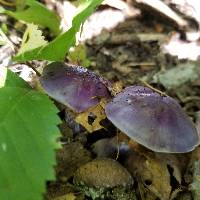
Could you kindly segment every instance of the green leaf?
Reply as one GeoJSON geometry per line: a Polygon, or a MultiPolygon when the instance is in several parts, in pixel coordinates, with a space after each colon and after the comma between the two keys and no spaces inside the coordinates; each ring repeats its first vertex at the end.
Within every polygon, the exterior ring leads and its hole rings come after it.
{"type": "Polygon", "coordinates": [[[17,87],[30,89],[31,87],[29,86],[27,82],[26,82],[21,78],[14,73],[10,70],[7,70],[7,74],[5,82],[5,86],[8,87],[17,87]]]}
{"type": "Polygon", "coordinates": [[[72,62],[73,64],[82,66],[87,67],[89,66],[91,62],[90,61],[87,57],[86,49],[85,45],[81,44],[77,45],[71,52],[71,49],[68,55],[68,58],[71,64],[72,62]]]}
{"type": "MultiPolygon", "coordinates": [[[[23,10],[25,8],[27,0],[15,0],[16,9],[19,10],[23,10]]],[[[38,0],[36,0],[36,1],[37,1],[38,0]]]]}
{"type": "Polygon", "coordinates": [[[76,34],[79,30],[81,26],[85,21],[92,13],[96,8],[99,4],[100,5],[103,0],[89,0],[84,2],[84,4],[81,4],[79,8],[78,9],[78,13],[74,18],[72,23],[72,27],[66,32],[60,35],[52,41],[47,44],[37,48],[31,51],[24,52],[23,54],[17,55],[13,60],[20,61],[35,60],[33,59],[39,60],[60,61],[64,60],[65,56],[73,45],[75,45],[76,39],[76,34]]]}
{"type": "Polygon", "coordinates": [[[45,189],[45,181],[54,179],[54,172],[53,167],[56,162],[54,149],[59,146],[55,139],[59,137],[59,133],[57,125],[61,122],[56,114],[58,111],[54,105],[47,96],[31,89],[21,83],[19,84],[19,78],[15,76],[9,76],[8,78],[13,80],[8,82],[3,88],[0,88],[0,199],[5,200],[12,200],[16,199],[25,200],[42,200],[45,189]],[[14,82],[16,83],[14,87],[14,82]]]}
{"type": "Polygon", "coordinates": [[[19,50],[18,54],[23,54],[24,52],[32,50],[46,44],[47,42],[46,40],[45,42],[43,35],[42,37],[42,32],[39,30],[37,25],[32,24],[28,24],[27,27],[27,28],[23,36],[22,45],[21,43],[21,48],[19,50]]]}
{"type": "Polygon", "coordinates": [[[23,10],[15,11],[4,10],[4,14],[5,13],[17,19],[17,20],[21,20],[29,23],[33,23],[41,26],[49,28],[52,32],[53,34],[58,35],[60,32],[60,27],[59,29],[60,24],[60,20],[58,16],[56,14],[49,10],[42,4],[34,0],[26,0],[24,9],[23,10]]]}
{"type": "Polygon", "coordinates": [[[0,14],[5,13],[5,9],[1,6],[0,7],[0,14]]]}

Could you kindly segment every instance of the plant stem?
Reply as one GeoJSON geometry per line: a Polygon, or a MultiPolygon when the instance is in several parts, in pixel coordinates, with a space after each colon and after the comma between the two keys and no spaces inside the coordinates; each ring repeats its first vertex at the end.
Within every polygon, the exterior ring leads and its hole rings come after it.
{"type": "Polygon", "coordinates": [[[15,3],[9,2],[2,0],[0,0],[0,3],[4,5],[4,6],[8,6],[11,7],[15,6],[15,3]]]}
{"type": "Polygon", "coordinates": [[[155,88],[145,81],[141,79],[139,79],[145,86],[160,94],[162,96],[169,96],[167,94],[155,88]]]}
{"type": "Polygon", "coordinates": [[[41,75],[35,68],[32,64],[33,63],[28,62],[24,63],[29,66],[36,74],[36,75],[40,77],[41,75]]]}

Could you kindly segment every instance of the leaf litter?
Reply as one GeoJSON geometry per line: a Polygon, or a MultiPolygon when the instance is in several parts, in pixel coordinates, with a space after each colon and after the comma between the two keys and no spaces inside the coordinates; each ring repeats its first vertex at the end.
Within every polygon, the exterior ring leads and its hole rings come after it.
{"type": "MultiPolygon", "coordinates": [[[[174,155],[154,153],[136,144],[131,144],[124,138],[117,138],[118,132],[113,126],[109,124],[102,112],[101,107],[99,105],[91,110],[81,114],[75,119],[83,126],[83,130],[78,133],[73,132],[69,141],[64,140],[63,148],[60,153],[58,151],[57,181],[49,184],[48,185],[47,199],[78,199],[77,193],[82,195],[82,199],[90,199],[82,191],[75,187],[71,178],[79,168],[90,162],[98,155],[109,158],[114,158],[131,173],[135,183],[132,187],[135,195],[131,196],[126,196],[124,199],[145,199],[149,200],[162,199],[192,200],[192,195],[195,200],[199,200],[199,162],[200,158],[199,147],[194,152],[186,154],[174,154],[174,155]],[[114,156],[109,153],[101,152],[105,145],[114,147],[114,156]],[[87,118],[93,111],[97,117],[91,125],[87,118]],[[102,146],[92,150],[92,146],[105,139],[102,146]],[[67,190],[59,194],[55,193],[64,186],[67,190]],[[48,196],[51,190],[55,191],[54,197],[48,196]],[[99,123],[102,119],[105,123],[99,123]],[[117,151],[119,157],[115,156],[117,151]]],[[[114,82],[120,81],[124,87],[133,84],[141,84],[140,78],[177,99],[188,114],[194,119],[196,114],[200,109],[200,102],[194,97],[198,97],[200,93],[200,86],[198,70],[199,66],[196,61],[180,60],[176,57],[172,56],[168,53],[163,53],[163,45],[171,39],[170,34],[174,31],[179,31],[172,23],[165,19],[160,19],[157,14],[153,11],[149,13],[141,9],[142,13],[138,18],[133,17],[126,20],[111,31],[104,30],[99,36],[86,41],[84,49],[90,61],[90,69],[95,71],[114,82]],[[153,13],[154,17],[150,14],[153,13]]],[[[106,198],[111,199],[123,199],[120,195],[120,190],[113,190],[106,198]]],[[[104,199],[106,195],[102,193],[98,198],[104,199]]],[[[72,121],[75,125],[77,121],[72,121]]],[[[61,109],[61,117],[63,111],[61,109]]],[[[112,172],[108,175],[112,176],[112,172]]]]}
{"type": "MultiPolygon", "coordinates": [[[[148,13],[144,12],[141,16],[127,19],[116,27],[111,31],[105,30],[98,36],[86,41],[84,45],[90,64],[89,68],[94,71],[99,73],[108,79],[113,81],[114,84],[120,82],[120,89],[115,94],[122,90],[123,87],[135,84],[141,84],[140,78],[145,81],[178,100],[187,113],[194,119],[196,113],[200,108],[199,103],[191,98],[199,95],[199,66],[197,61],[179,60],[176,56],[172,56],[163,49],[163,45],[170,41],[170,34],[178,29],[172,23],[165,19],[159,19],[156,13],[153,18],[148,18],[148,13]],[[187,100],[189,96],[191,99],[187,100]]],[[[159,200],[182,200],[189,200],[198,195],[198,179],[196,176],[198,167],[193,163],[198,163],[199,157],[193,159],[195,153],[179,154],[171,154],[155,153],[139,145],[127,138],[123,133],[119,133],[112,125],[110,125],[104,115],[102,115],[99,105],[79,114],[76,118],[74,123],[78,122],[86,129],[80,134],[86,134],[86,138],[82,144],[87,150],[92,152],[93,158],[110,158],[115,159],[127,169],[131,174],[134,180],[134,185],[132,186],[135,196],[130,197],[126,196],[125,199],[159,200]],[[92,126],[88,118],[92,114],[93,120],[92,126]],[[98,113],[93,115],[90,111],[98,113]]],[[[94,199],[117,199],[111,191],[107,197],[102,190],[93,190],[88,193],[88,186],[87,190],[78,188],[86,194],[85,200],[89,196],[94,199]]],[[[84,173],[85,178],[89,178],[91,171],[84,173]]],[[[112,173],[107,175],[112,177],[112,173]]],[[[79,137],[74,136],[75,140],[79,137]]],[[[118,195],[120,190],[117,190],[118,195]]]]}

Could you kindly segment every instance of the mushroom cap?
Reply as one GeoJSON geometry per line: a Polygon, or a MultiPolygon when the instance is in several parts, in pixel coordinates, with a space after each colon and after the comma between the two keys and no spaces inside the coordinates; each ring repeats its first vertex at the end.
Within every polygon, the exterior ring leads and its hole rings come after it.
{"type": "Polygon", "coordinates": [[[144,146],[152,150],[157,152],[176,153],[183,153],[191,151],[199,144],[199,137],[195,127],[191,120],[187,116],[183,111],[181,107],[175,100],[170,97],[161,95],[146,87],[138,86],[132,86],[126,88],[121,92],[115,96],[113,100],[106,105],[105,110],[107,116],[110,121],[118,128],[125,133],[132,139],[144,146]]]}
{"type": "Polygon", "coordinates": [[[61,62],[55,62],[48,65],[44,68],[42,76],[40,78],[40,82],[42,86],[48,95],[59,102],[69,107],[73,110],[77,112],[82,112],[86,110],[90,107],[98,104],[101,98],[109,98],[110,94],[107,88],[106,83],[108,83],[99,76],[94,73],[89,71],[85,68],[78,66],[69,65],[61,62]]]}
{"type": "Polygon", "coordinates": [[[118,187],[116,186],[128,187],[132,186],[134,181],[131,175],[120,163],[115,160],[107,158],[99,158],[87,163],[83,165],[75,172],[73,182],[78,185],[83,184],[89,187],[109,188],[118,187]]]}

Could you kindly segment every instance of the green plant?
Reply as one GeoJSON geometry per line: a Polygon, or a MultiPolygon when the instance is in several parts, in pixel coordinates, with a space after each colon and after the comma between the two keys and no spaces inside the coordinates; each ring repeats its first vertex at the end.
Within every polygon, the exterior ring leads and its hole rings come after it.
{"type": "Polygon", "coordinates": [[[0,177],[0,199],[41,199],[41,195],[45,190],[45,180],[50,180],[54,178],[54,174],[53,167],[56,163],[54,153],[54,149],[59,147],[59,144],[55,142],[59,135],[59,131],[57,127],[60,121],[57,115],[58,110],[46,95],[32,89],[21,79],[15,74],[8,70],[5,86],[0,89],[0,142],[1,146],[0,151],[0,160],[1,164],[0,177]]]}
{"type": "MultiPolygon", "coordinates": [[[[71,47],[75,45],[76,39],[76,34],[80,29],[81,25],[83,25],[83,24],[87,18],[94,10],[103,0],[94,0],[96,1],[89,0],[85,0],[79,7],[77,14],[74,18],[72,22],[72,27],[67,31],[59,35],[53,40],[36,48],[20,53],[15,56],[14,60],[18,61],[22,61],[35,60],[33,59],[39,60],[60,61],[64,59],[66,55],[70,48],[71,47]]],[[[29,40],[31,39],[30,37],[29,40]]]]}
{"type": "Polygon", "coordinates": [[[20,3],[16,4],[17,9],[15,12],[8,10],[4,10],[5,13],[18,20],[23,21],[27,23],[33,23],[39,25],[39,26],[49,28],[51,32],[55,35],[58,35],[60,32],[59,26],[60,24],[60,20],[58,16],[54,13],[49,10],[42,4],[34,0],[28,0],[24,1],[17,1],[20,3]]]}

